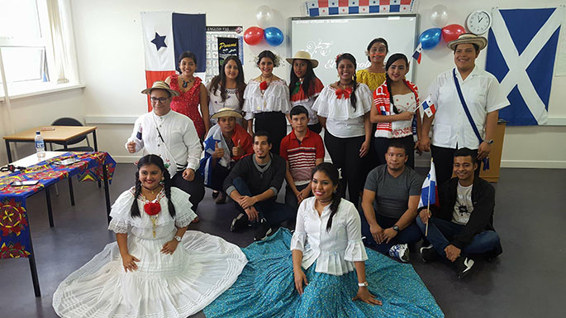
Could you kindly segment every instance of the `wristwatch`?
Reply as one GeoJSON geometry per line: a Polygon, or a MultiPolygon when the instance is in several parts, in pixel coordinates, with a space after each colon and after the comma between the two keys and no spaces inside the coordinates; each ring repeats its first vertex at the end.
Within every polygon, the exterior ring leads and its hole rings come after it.
{"type": "Polygon", "coordinates": [[[360,287],[368,287],[369,285],[367,281],[364,282],[360,283],[358,283],[359,288],[360,287]]]}
{"type": "Polygon", "coordinates": [[[174,239],[179,242],[181,242],[182,238],[181,236],[174,236],[174,239]]]}
{"type": "Polygon", "coordinates": [[[400,228],[396,225],[395,225],[391,228],[394,230],[399,233],[400,232],[400,228]]]}
{"type": "Polygon", "coordinates": [[[488,140],[485,140],[486,143],[490,145],[494,143],[494,140],[492,139],[488,140]]]}

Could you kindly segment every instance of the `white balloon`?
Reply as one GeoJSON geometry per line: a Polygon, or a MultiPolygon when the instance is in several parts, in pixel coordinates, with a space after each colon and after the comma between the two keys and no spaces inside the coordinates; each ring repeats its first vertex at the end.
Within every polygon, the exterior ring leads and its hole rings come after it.
{"type": "Polygon", "coordinates": [[[271,26],[272,23],[273,13],[270,7],[265,5],[261,5],[257,10],[256,17],[259,27],[264,28],[271,26]]]}
{"type": "Polygon", "coordinates": [[[432,24],[436,26],[441,28],[445,26],[448,20],[448,16],[447,7],[443,5],[437,5],[432,8],[431,18],[432,24]]]}

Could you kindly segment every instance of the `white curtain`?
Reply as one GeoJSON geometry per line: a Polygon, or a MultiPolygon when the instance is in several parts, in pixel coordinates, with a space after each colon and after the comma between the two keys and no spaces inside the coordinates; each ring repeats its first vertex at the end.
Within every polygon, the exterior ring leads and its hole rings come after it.
{"type": "Polygon", "coordinates": [[[53,60],[50,66],[49,71],[50,78],[55,80],[59,84],[71,82],[78,83],[78,71],[76,60],[76,52],[74,39],[74,35],[72,29],[71,6],[70,0],[46,0],[47,9],[49,18],[49,36],[51,43],[51,56],[53,56],[53,60]]]}

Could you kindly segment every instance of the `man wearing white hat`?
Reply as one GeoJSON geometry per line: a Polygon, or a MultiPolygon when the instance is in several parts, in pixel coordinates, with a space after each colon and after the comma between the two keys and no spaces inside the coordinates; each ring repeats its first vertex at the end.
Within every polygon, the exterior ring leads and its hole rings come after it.
{"type": "MultiPolygon", "coordinates": [[[[454,153],[458,148],[468,148],[474,150],[477,154],[477,159],[485,164],[493,145],[499,110],[509,105],[507,98],[501,92],[497,79],[491,74],[477,67],[475,61],[481,50],[485,48],[487,44],[486,38],[472,34],[461,34],[458,39],[450,42],[447,46],[454,51],[454,62],[456,67],[439,75],[429,88],[429,96],[437,111],[432,117],[424,116],[422,128],[422,139],[419,144],[419,150],[424,151],[431,151],[435,164],[438,184],[440,185],[451,178],[454,153]],[[431,142],[429,134],[433,120],[435,119],[431,142]]],[[[477,169],[475,175],[480,175],[477,169]]]]}
{"type": "Polygon", "coordinates": [[[171,110],[170,103],[173,96],[180,96],[177,91],[170,89],[169,85],[162,81],[156,81],[151,88],[143,90],[141,94],[148,94],[151,101],[152,111],[139,117],[135,123],[133,131],[125,146],[130,153],[135,153],[143,149],[145,154],[157,154],[162,158],[171,176],[172,185],[190,194],[190,200],[192,204],[192,208],[195,212],[204,195],[204,187],[202,177],[194,172],[199,168],[199,161],[202,150],[200,141],[193,123],[188,117],[171,110]]]}
{"type": "Polygon", "coordinates": [[[230,108],[222,108],[215,113],[212,118],[218,121],[208,132],[204,142],[205,149],[204,156],[201,160],[199,172],[203,175],[205,185],[214,190],[219,191],[215,201],[218,204],[225,203],[226,197],[222,190],[224,180],[227,176],[238,160],[245,156],[253,153],[253,142],[252,138],[243,127],[237,123],[237,119],[242,119],[242,115],[238,112],[230,108]]]}

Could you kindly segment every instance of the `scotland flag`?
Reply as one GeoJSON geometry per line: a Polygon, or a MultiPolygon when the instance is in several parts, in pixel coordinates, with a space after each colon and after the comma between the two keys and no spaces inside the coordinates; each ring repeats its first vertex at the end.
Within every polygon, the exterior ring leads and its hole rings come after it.
{"type": "Polygon", "coordinates": [[[564,15],[564,7],[557,8],[533,9],[492,10],[493,23],[489,33],[487,52],[486,70],[494,75],[501,84],[500,89],[508,98],[510,106],[500,110],[499,117],[506,120],[509,125],[519,126],[534,125],[542,125],[547,123],[550,92],[552,82],[554,65],[559,37],[561,21],[564,15]]]}

